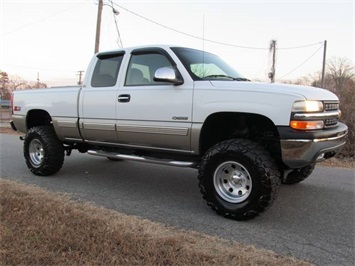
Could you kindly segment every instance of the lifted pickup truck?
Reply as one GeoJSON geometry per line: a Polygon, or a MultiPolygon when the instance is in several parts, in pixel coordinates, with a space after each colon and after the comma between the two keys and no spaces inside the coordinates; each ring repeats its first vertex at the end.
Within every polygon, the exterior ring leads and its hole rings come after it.
{"type": "Polygon", "coordinates": [[[36,175],[45,176],[54,174],[62,168],[65,154],[70,155],[73,149],[92,155],[105,157],[111,160],[131,160],[182,167],[193,167],[198,169],[199,188],[208,205],[220,215],[239,220],[251,219],[268,208],[277,196],[281,183],[294,184],[302,181],[311,174],[317,162],[334,156],[342,149],[347,133],[347,126],[339,122],[340,113],[338,98],[331,92],[318,88],[289,85],[254,83],[243,77],[215,55],[202,51],[182,47],[160,46],[146,46],[98,53],[92,58],[82,87],[67,87],[21,91],[15,91],[12,98],[13,129],[24,133],[24,155],[28,168],[36,175]]]}

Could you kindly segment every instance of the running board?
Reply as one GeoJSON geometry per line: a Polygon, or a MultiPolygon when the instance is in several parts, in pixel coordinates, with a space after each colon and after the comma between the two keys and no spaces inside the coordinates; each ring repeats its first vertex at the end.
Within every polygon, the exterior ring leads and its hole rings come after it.
{"type": "Polygon", "coordinates": [[[171,166],[182,167],[196,168],[198,164],[197,162],[185,161],[176,161],[163,159],[149,158],[140,156],[132,155],[128,155],[103,151],[89,150],[87,153],[90,155],[104,157],[108,158],[117,159],[136,161],[140,162],[156,164],[165,165],[171,166]]]}

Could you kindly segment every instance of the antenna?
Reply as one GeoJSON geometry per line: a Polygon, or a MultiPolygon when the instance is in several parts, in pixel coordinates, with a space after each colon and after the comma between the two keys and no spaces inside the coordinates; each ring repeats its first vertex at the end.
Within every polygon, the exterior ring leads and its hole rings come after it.
{"type": "Polygon", "coordinates": [[[202,69],[203,77],[205,74],[204,67],[205,63],[204,65],[205,59],[204,60],[205,56],[204,58],[205,52],[205,15],[203,12],[203,23],[202,27],[203,25],[202,30],[202,48],[203,54],[202,69]]]}
{"type": "Polygon", "coordinates": [[[203,41],[202,46],[204,52],[205,50],[204,46],[205,44],[205,15],[203,12],[203,18],[202,33],[202,43],[203,41]]]}

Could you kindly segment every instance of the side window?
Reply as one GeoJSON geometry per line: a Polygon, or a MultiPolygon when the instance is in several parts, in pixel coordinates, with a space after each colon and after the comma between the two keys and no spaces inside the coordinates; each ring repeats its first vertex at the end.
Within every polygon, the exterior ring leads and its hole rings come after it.
{"type": "Polygon", "coordinates": [[[163,82],[158,82],[154,81],[154,75],[157,69],[164,67],[169,67],[173,68],[173,67],[169,60],[163,55],[159,53],[153,52],[152,53],[140,54],[132,54],[130,62],[128,67],[127,74],[125,82],[125,85],[130,86],[158,85],[161,84],[170,84],[163,82]]]}
{"type": "Polygon", "coordinates": [[[123,56],[122,54],[116,55],[118,54],[109,54],[111,55],[100,56],[98,60],[95,67],[91,81],[91,86],[94,87],[111,87],[115,85],[116,83],[120,67],[122,62],[123,56]]]}

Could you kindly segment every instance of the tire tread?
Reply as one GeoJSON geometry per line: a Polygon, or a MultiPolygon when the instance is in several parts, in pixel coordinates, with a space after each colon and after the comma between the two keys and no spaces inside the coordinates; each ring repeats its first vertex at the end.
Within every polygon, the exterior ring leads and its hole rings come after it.
{"type": "Polygon", "coordinates": [[[64,162],[64,148],[62,142],[58,138],[52,126],[37,126],[30,129],[26,135],[24,143],[24,156],[26,160],[26,164],[27,166],[33,174],[41,176],[47,176],[52,175],[58,172],[61,168],[64,162]],[[31,161],[29,157],[28,149],[30,142],[35,138],[39,139],[42,143],[45,151],[45,156],[43,164],[37,168],[32,166],[31,161]]]}
{"type": "Polygon", "coordinates": [[[211,207],[218,214],[231,219],[240,220],[246,220],[254,218],[271,206],[271,205],[277,197],[280,187],[281,180],[279,168],[269,153],[261,146],[257,143],[244,139],[230,139],[217,144],[208,151],[204,156],[200,164],[198,175],[199,188],[203,198],[207,201],[207,205],[211,207]],[[208,165],[212,158],[218,154],[231,152],[233,151],[237,151],[253,160],[254,165],[258,167],[257,171],[260,173],[266,173],[261,182],[263,188],[264,194],[259,197],[258,206],[241,214],[237,214],[229,211],[223,208],[218,207],[213,197],[208,192],[204,184],[204,182],[208,165]]]}

